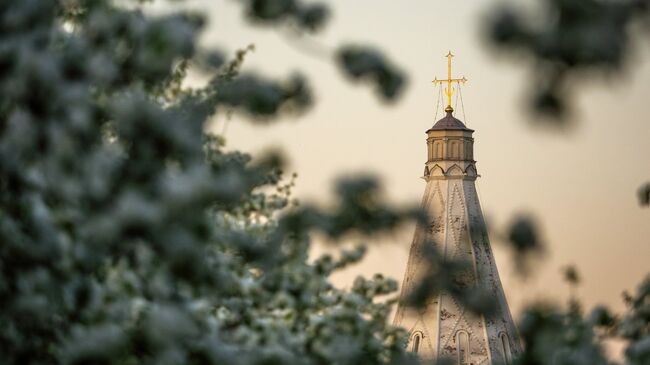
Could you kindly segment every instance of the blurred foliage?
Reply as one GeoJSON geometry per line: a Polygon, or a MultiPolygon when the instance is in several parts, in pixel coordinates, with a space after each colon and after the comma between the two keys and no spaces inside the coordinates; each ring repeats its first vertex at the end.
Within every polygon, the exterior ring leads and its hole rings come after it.
{"type": "Polygon", "coordinates": [[[398,71],[385,62],[382,56],[376,51],[364,47],[356,46],[347,46],[339,50],[338,55],[338,60],[347,76],[354,80],[363,80],[375,84],[379,95],[386,100],[391,100],[398,96],[405,82],[405,77],[398,71]]]}
{"type": "Polygon", "coordinates": [[[416,308],[425,308],[429,302],[429,298],[443,294],[449,294],[466,308],[476,314],[488,316],[496,313],[496,303],[486,289],[472,283],[467,283],[467,277],[472,277],[473,264],[469,262],[445,258],[435,242],[427,242],[422,253],[426,260],[426,272],[412,291],[406,296],[406,305],[416,308]]]}
{"type": "Polygon", "coordinates": [[[522,278],[526,278],[533,273],[539,263],[543,261],[547,252],[547,248],[540,234],[539,230],[540,225],[532,215],[519,213],[513,216],[512,220],[504,231],[496,231],[491,234],[496,237],[498,242],[505,244],[506,249],[510,252],[516,274],[522,278]]]}
{"type": "MultiPolygon", "coordinates": [[[[487,18],[487,40],[503,53],[508,52],[514,58],[527,60],[533,72],[530,101],[531,108],[535,114],[545,117],[537,120],[562,128],[571,122],[571,104],[570,91],[575,89],[581,77],[607,76],[613,73],[619,73],[631,66],[626,62],[639,44],[634,38],[647,35],[650,18],[650,2],[644,0],[606,1],[602,0],[543,0],[536,9],[526,11],[513,2],[496,7],[487,18]]],[[[568,312],[564,313],[555,308],[544,306],[529,309],[519,328],[527,351],[517,363],[526,364],[609,364],[596,345],[606,338],[623,339],[626,346],[624,364],[650,364],[650,277],[646,277],[635,295],[625,294],[628,310],[621,318],[611,314],[605,307],[596,307],[590,316],[582,316],[577,299],[572,297],[568,312]]],[[[509,241],[515,252],[531,252],[526,248],[535,247],[534,226],[519,220],[512,225],[509,241]]],[[[579,284],[580,278],[573,266],[564,269],[565,278],[573,288],[579,284]]],[[[650,184],[645,184],[638,189],[639,203],[648,207],[650,199],[650,184]]]]}
{"type": "MultiPolygon", "coordinates": [[[[0,302],[0,363],[7,364],[231,364],[410,363],[415,358],[404,351],[405,331],[386,325],[391,303],[377,297],[396,291],[396,281],[379,276],[358,279],[350,290],[335,289],[328,276],[363,258],[363,248],[342,252],[339,258],[324,256],[308,263],[309,232],[317,230],[336,238],[355,231],[367,234],[391,228],[420,214],[413,208],[394,208],[382,203],[379,184],[370,177],[343,180],[337,187],[338,208],[326,212],[311,206],[295,208],[290,197],[293,181],[283,177],[283,157],[272,152],[256,159],[239,151],[225,152],[223,138],[203,133],[207,120],[218,111],[242,113],[254,121],[270,121],[284,114],[304,112],[313,102],[307,79],[297,74],[280,81],[242,71],[242,65],[252,46],[237,52],[231,60],[219,49],[200,49],[195,42],[208,19],[188,12],[151,17],[138,6],[119,7],[110,1],[65,1],[21,0],[0,3],[0,302]],[[182,86],[190,64],[213,76],[204,88],[192,89],[182,86]]],[[[327,7],[293,1],[241,1],[248,19],[273,25],[284,21],[308,31],[320,30],[327,16],[327,7]]],[[[396,97],[398,87],[373,78],[380,88],[392,88],[385,99],[396,97]]],[[[372,53],[383,72],[392,72],[378,53],[372,53]]]]}
{"type": "Polygon", "coordinates": [[[581,279],[579,274],[577,270],[573,265],[569,265],[564,268],[563,271],[565,281],[571,285],[572,286],[576,286],[580,283],[581,279]]]}
{"type": "MultiPolygon", "coordinates": [[[[307,79],[297,74],[280,81],[241,71],[251,45],[231,58],[218,49],[199,49],[196,40],[208,19],[189,12],[150,17],[135,0],[124,8],[103,0],[13,0],[0,3],[0,296],[0,363],[11,364],[415,364],[415,356],[406,352],[407,331],[386,324],[397,283],[385,277],[358,278],[349,290],[336,289],[329,280],[331,274],[363,259],[363,246],[307,261],[312,231],[336,240],[351,234],[371,235],[398,226],[406,220],[424,220],[418,208],[394,207],[383,202],[379,181],[367,175],[338,182],[333,205],[327,211],[310,205],[296,206],[290,197],[295,176],[288,178],[283,174],[284,157],[272,152],[256,158],[239,151],[225,151],[223,138],[204,133],[207,120],[219,111],[241,113],[253,121],[269,122],[287,113],[302,113],[314,102],[307,79]],[[212,75],[205,87],[193,89],[182,86],[190,64],[212,75]]],[[[630,310],[619,319],[603,310],[584,318],[576,306],[567,314],[554,309],[533,310],[525,318],[521,329],[528,349],[520,364],[600,363],[600,341],[593,328],[605,326],[630,341],[627,352],[628,364],[648,363],[649,281],[626,299],[630,310]]],[[[343,46],[334,61],[349,77],[373,84],[383,101],[398,98],[406,78],[375,49],[343,46]]],[[[246,17],[255,23],[276,26],[286,24],[311,33],[324,27],[329,12],[324,5],[288,0],[240,1],[246,17]]],[[[428,287],[451,293],[478,311],[489,306],[489,298],[474,290],[457,290],[452,273],[465,264],[435,260],[435,252],[428,287]]],[[[530,230],[518,228],[514,237],[526,237],[530,230]]],[[[521,240],[522,248],[537,243],[521,240]]]]}
{"type": "Polygon", "coordinates": [[[319,3],[308,3],[292,0],[276,0],[272,1],[264,0],[238,0],[243,3],[247,18],[254,22],[270,25],[278,25],[284,23],[290,23],[295,26],[304,30],[313,32],[322,29],[329,17],[329,10],[326,5],[319,3]]]}
{"type": "Polygon", "coordinates": [[[638,195],[639,201],[642,206],[650,206],[650,183],[646,183],[640,187],[638,191],[638,195]]]}
{"type": "Polygon", "coordinates": [[[550,117],[542,120],[563,125],[570,122],[570,96],[568,90],[573,89],[579,77],[586,75],[593,76],[595,72],[603,75],[621,71],[636,44],[632,39],[635,32],[649,32],[650,2],[643,0],[607,1],[599,0],[544,0],[539,4],[541,9],[524,11],[512,2],[496,8],[488,18],[488,29],[487,34],[491,43],[503,50],[512,51],[517,58],[529,60],[534,77],[531,87],[531,107],[538,114],[550,117]]]}

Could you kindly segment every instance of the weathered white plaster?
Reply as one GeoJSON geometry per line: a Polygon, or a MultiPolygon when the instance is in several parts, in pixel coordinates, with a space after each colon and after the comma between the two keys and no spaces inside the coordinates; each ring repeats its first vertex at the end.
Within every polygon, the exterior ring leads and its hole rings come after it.
{"type": "Polygon", "coordinates": [[[475,283],[492,295],[498,305],[496,313],[489,316],[480,316],[472,314],[447,293],[430,299],[424,309],[416,310],[399,306],[393,323],[402,326],[410,332],[409,350],[414,351],[414,344],[418,342],[418,355],[425,360],[443,356],[452,357],[459,364],[470,365],[507,363],[521,352],[521,344],[506,301],[491,248],[474,181],[478,177],[473,156],[473,131],[466,128],[445,129],[427,130],[428,159],[423,178],[427,181],[422,202],[423,207],[428,213],[432,222],[416,227],[401,291],[402,299],[414,288],[427,269],[426,257],[422,254],[426,244],[436,245],[447,258],[466,260],[473,264],[473,268],[460,276],[459,280],[470,285],[475,283]]]}

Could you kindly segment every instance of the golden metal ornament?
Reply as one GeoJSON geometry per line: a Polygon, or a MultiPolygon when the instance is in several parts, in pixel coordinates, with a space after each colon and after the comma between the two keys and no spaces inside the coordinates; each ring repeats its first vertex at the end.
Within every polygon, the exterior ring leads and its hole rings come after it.
{"type": "Polygon", "coordinates": [[[459,78],[452,78],[452,59],[454,56],[450,50],[446,56],[448,60],[448,75],[447,79],[443,79],[439,80],[436,78],[432,81],[434,85],[442,84],[447,82],[447,86],[445,89],[445,93],[447,96],[448,103],[445,109],[446,112],[453,112],[453,109],[451,105],[451,98],[454,92],[452,84],[454,83],[458,84],[463,83],[463,84],[468,81],[465,77],[459,78]]]}

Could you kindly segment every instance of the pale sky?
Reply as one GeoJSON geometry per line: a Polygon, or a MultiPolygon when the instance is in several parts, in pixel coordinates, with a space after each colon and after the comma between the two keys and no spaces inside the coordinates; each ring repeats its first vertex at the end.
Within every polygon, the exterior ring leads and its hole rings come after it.
{"type": "MultiPolygon", "coordinates": [[[[650,179],[650,113],[647,102],[650,91],[650,51],[646,49],[633,57],[631,72],[610,79],[582,84],[574,99],[579,116],[575,129],[565,133],[533,128],[523,102],[530,78],[525,63],[499,56],[483,40],[481,14],[499,2],[484,0],[462,1],[332,0],[333,16],[326,30],[313,40],[328,49],[347,42],[376,45],[409,74],[409,87],[399,102],[391,106],[381,105],[368,87],[347,83],[332,61],[307,53],[280,30],[252,27],[244,22],[240,5],[231,0],[193,0],[185,4],[206,11],[211,22],[201,41],[205,47],[221,47],[231,51],[253,43],[257,49],[245,61],[244,70],[261,72],[272,77],[285,77],[297,70],[309,76],[317,103],[307,114],[261,127],[234,115],[225,131],[229,147],[257,153],[279,145],[290,158],[291,170],[299,173],[295,195],[303,201],[328,202],[332,197],[332,181],[344,173],[373,172],[382,177],[387,196],[397,204],[419,203],[426,183],[420,179],[426,158],[425,131],[433,124],[438,90],[431,85],[432,78],[446,76],[446,54],[449,49],[455,54],[454,74],[470,79],[462,89],[467,126],[475,130],[475,157],[480,177],[477,183],[484,214],[494,228],[502,229],[517,212],[532,213],[539,221],[549,253],[533,279],[523,282],[514,277],[507,252],[499,249],[497,237],[491,238],[505,291],[515,318],[524,303],[545,297],[565,301],[569,291],[561,279],[560,267],[574,263],[584,280],[578,292],[588,307],[600,302],[622,310],[621,291],[633,289],[650,270],[650,209],[638,206],[636,192],[639,186],[650,179]]],[[[364,262],[335,280],[343,286],[359,273],[369,276],[378,271],[402,281],[413,230],[412,225],[374,248],[364,262]]],[[[212,130],[223,133],[225,117],[217,117],[212,130]]]]}

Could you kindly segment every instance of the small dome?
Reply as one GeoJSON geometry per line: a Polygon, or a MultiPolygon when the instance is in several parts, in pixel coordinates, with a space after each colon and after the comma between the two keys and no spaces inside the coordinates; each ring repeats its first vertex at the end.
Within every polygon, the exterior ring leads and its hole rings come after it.
{"type": "Polygon", "coordinates": [[[464,130],[473,131],[465,126],[463,122],[453,116],[452,112],[448,111],[445,117],[436,122],[430,130],[464,130]]]}

